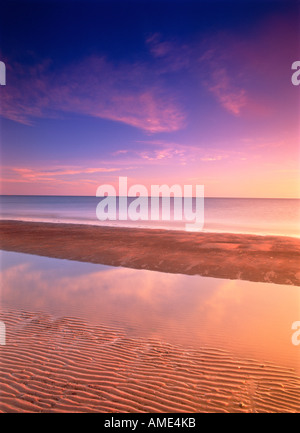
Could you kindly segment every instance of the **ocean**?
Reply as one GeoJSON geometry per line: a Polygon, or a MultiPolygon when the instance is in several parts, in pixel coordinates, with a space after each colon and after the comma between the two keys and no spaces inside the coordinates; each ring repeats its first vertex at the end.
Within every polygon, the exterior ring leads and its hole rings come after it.
{"type": "MultiPolygon", "coordinates": [[[[204,221],[203,232],[210,232],[246,233],[250,234],[300,237],[300,199],[272,199],[250,198],[206,198],[204,200],[204,221]]],[[[116,220],[104,221],[99,221],[96,214],[97,206],[102,199],[97,197],[81,196],[0,196],[0,218],[8,220],[39,221],[58,223],[75,223],[95,225],[169,229],[174,230],[185,230],[185,225],[188,221],[184,217],[180,220],[174,220],[174,198],[170,198],[170,220],[164,221],[161,218],[157,221],[152,221],[150,216],[147,220],[121,220],[118,203],[118,196],[116,200],[116,220]]],[[[128,207],[136,199],[128,198],[128,207]]],[[[162,201],[160,198],[160,218],[163,207],[162,201]]],[[[194,198],[192,211],[196,211],[196,203],[194,198]]],[[[149,210],[151,206],[149,197],[149,210]]]]}

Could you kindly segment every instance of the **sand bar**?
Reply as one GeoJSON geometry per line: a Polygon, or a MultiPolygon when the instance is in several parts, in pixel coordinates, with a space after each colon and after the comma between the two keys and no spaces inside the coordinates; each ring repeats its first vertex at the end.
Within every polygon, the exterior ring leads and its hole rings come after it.
{"type": "Polygon", "coordinates": [[[2,220],[0,224],[0,246],[1,250],[27,253],[44,256],[116,266],[120,266],[138,269],[145,269],[171,273],[177,273],[231,279],[240,279],[261,282],[270,282],[279,284],[300,285],[300,239],[290,237],[272,236],[261,236],[242,234],[193,232],[130,228],[92,226],[88,225],[34,222],[10,221],[2,220]]]}

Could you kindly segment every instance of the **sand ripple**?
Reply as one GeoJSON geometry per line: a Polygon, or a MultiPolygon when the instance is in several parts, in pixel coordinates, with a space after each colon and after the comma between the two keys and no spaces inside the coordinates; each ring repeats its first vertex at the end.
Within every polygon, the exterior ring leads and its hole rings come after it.
{"type": "Polygon", "coordinates": [[[78,319],[69,317],[57,319],[44,313],[17,312],[8,310],[0,318],[6,323],[7,335],[7,346],[0,346],[0,412],[210,412],[298,412],[300,408],[300,379],[293,370],[268,363],[262,364],[252,359],[235,358],[231,353],[221,350],[205,347],[200,350],[186,349],[152,339],[138,338],[128,338],[124,332],[103,326],[92,326],[78,319]]]}

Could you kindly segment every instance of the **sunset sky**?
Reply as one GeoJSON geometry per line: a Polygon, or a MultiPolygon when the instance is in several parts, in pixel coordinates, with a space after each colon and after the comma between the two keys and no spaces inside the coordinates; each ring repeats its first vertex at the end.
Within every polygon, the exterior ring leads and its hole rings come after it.
{"type": "Polygon", "coordinates": [[[292,86],[292,62],[300,59],[300,2],[286,0],[278,1],[167,1],[66,1],[5,1],[1,4],[0,27],[0,59],[6,63],[6,86],[0,86],[1,142],[1,194],[95,195],[98,186],[105,183],[117,185],[119,176],[128,176],[129,184],[204,184],[206,197],[300,197],[299,163],[300,159],[299,144],[300,86],[292,86]]]}

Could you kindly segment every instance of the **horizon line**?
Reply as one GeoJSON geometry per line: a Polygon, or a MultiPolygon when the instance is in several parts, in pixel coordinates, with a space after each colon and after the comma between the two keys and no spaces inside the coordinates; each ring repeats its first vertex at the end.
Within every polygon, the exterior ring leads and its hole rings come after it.
{"type": "MultiPolygon", "coordinates": [[[[52,194],[0,194],[0,197],[7,197],[11,196],[20,197],[84,197],[105,198],[103,197],[98,197],[95,195],[74,195],[52,194]]],[[[204,196],[204,199],[216,198],[229,199],[263,199],[261,200],[268,199],[285,199],[300,200],[300,197],[251,197],[229,196],[204,196]]],[[[141,196],[133,197],[135,196],[126,196],[129,198],[137,198],[141,196]]],[[[149,195],[147,196],[143,196],[141,197],[146,197],[150,198],[153,196],[149,195]]],[[[169,197],[167,196],[159,196],[159,198],[165,197],[169,197]]],[[[122,196],[116,195],[116,197],[124,197],[122,196]]],[[[196,198],[196,196],[192,196],[192,198],[196,198]]],[[[184,195],[180,197],[184,198],[184,195]]],[[[173,197],[175,196],[170,196],[173,197]]]]}

